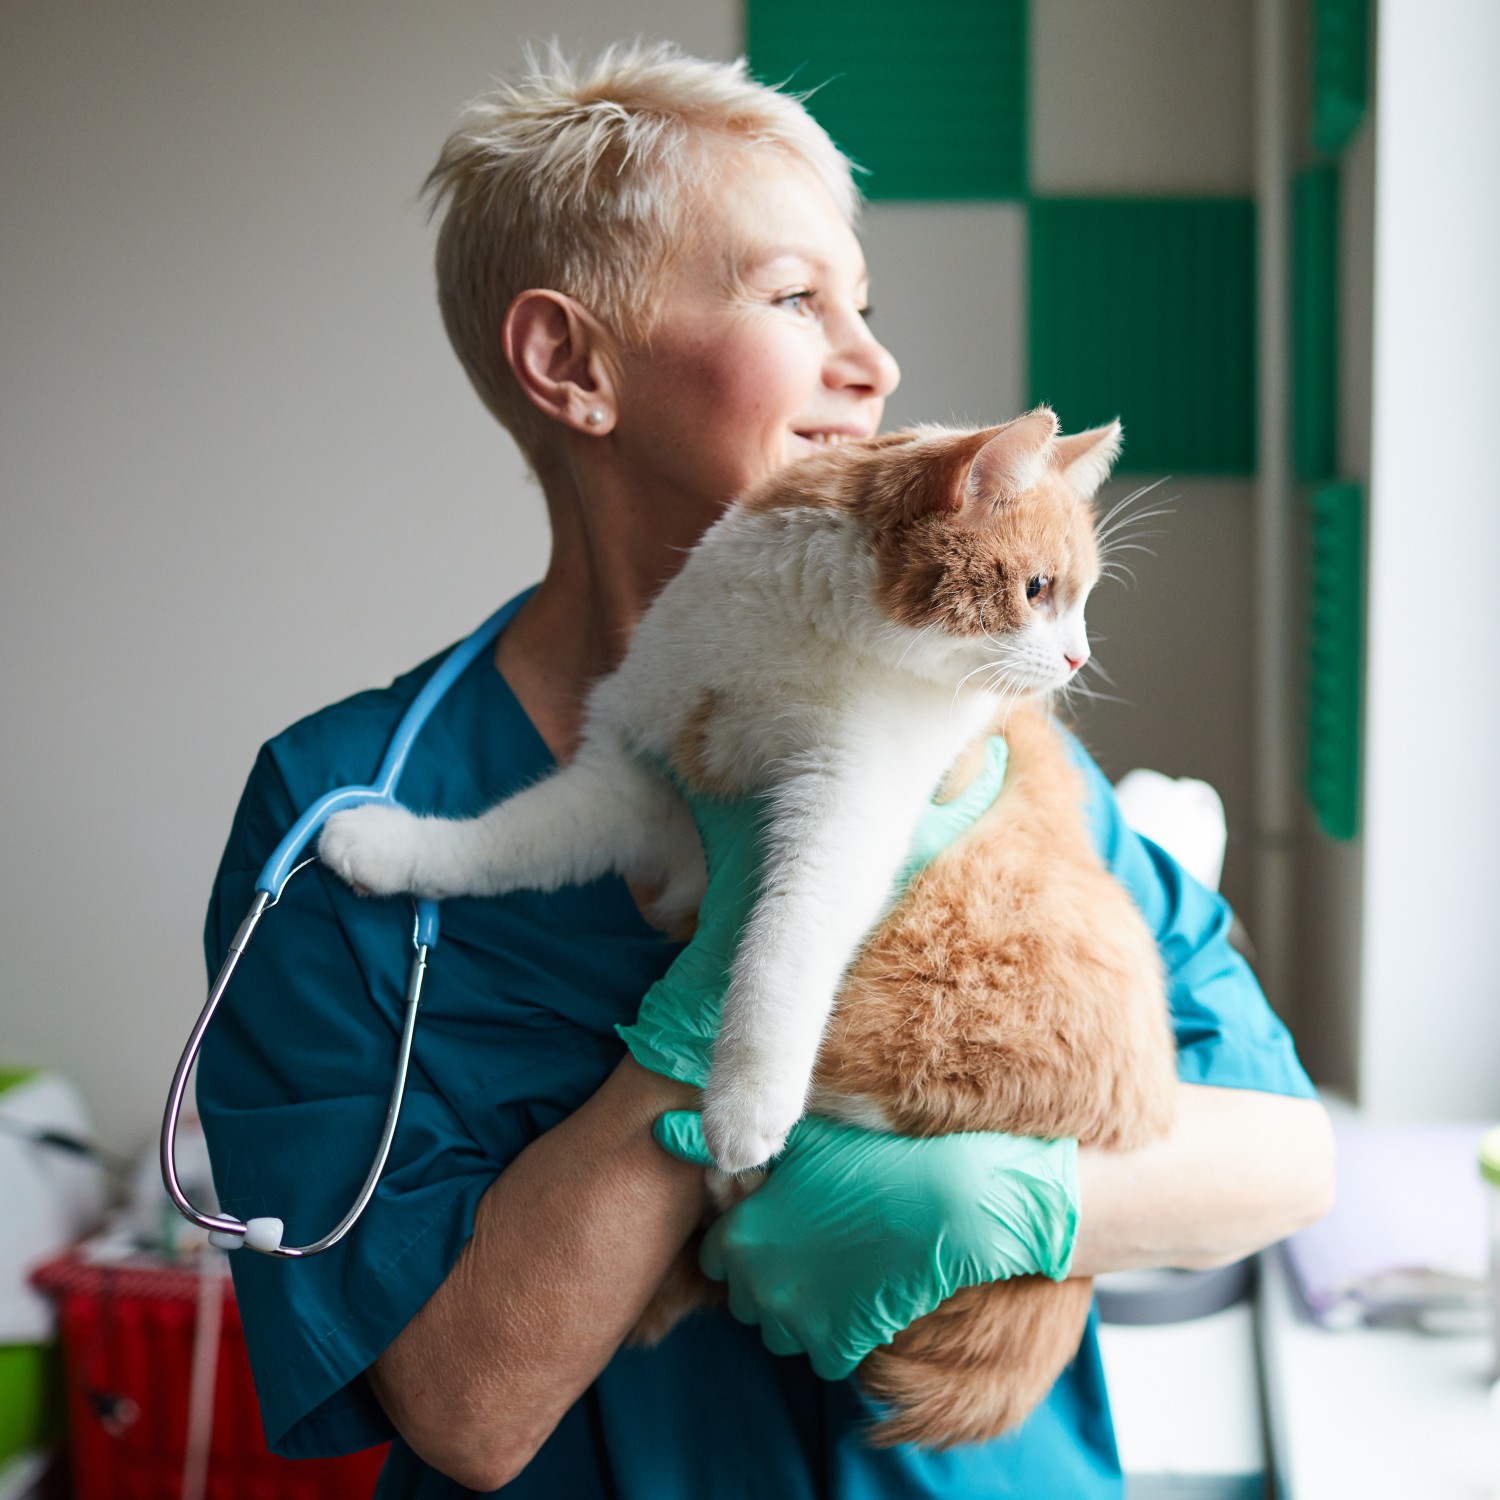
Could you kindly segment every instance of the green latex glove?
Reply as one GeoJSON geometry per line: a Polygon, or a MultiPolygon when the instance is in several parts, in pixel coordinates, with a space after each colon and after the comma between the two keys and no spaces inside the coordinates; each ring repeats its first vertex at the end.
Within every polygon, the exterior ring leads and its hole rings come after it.
{"type": "MultiPolygon", "coordinates": [[[[705,1239],[699,1261],[708,1277],[728,1283],[730,1311],[743,1323],[760,1326],[765,1345],[775,1354],[806,1353],[818,1375],[829,1380],[847,1377],[867,1354],[961,1288],[1024,1274],[1067,1277],[1078,1223],[1077,1143],[1070,1139],[1047,1142],[993,1133],[972,1133],[913,1139],[807,1117],[797,1125],[761,1188],[716,1220],[705,1239]]],[[[681,1160],[712,1166],[697,1112],[679,1111],[662,1115],[653,1126],[657,1142],[681,1160]]]]}
{"type": "MultiPolygon", "coordinates": [[[[708,881],[694,937],[666,974],[645,994],[634,1024],[617,1028],[637,1062],[650,1070],[702,1088],[707,1082],[735,951],[760,889],[770,799],[763,795],[728,802],[683,790],[704,847],[708,881]]],[[[1003,738],[989,740],[985,761],[969,786],[949,803],[929,803],[914,833],[907,861],[894,880],[892,905],[931,858],[969,828],[993,803],[1003,785],[1008,756],[1003,738]]]]}

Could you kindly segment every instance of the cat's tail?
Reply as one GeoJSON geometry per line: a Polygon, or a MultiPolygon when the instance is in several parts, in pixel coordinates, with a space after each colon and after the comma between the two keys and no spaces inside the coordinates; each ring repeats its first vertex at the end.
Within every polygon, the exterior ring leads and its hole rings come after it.
{"type": "Polygon", "coordinates": [[[1017,1426],[1040,1403],[1079,1347],[1092,1301],[1092,1281],[1080,1278],[1059,1283],[1031,1276],[961,1290],[865,1359],[857,1371],[863,1387],[888,1412],[868,1436],[877,1447],[908,1443],[934,1448],[986,1441],[1017,1426]]]}

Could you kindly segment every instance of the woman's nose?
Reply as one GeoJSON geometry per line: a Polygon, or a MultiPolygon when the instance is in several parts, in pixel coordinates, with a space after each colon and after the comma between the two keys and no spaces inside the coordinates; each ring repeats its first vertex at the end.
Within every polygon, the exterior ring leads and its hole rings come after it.
{"type": "Polygon", "coordinates": [[[832,351],[825,372],[825,383],[835,389],[852,386],[866,387],[872,394],[884,398],[896,389],[900,379],[900,369],[895,359],[874,336],[862,316],[854,313],[847,326],[847,332],[832,351]]]}

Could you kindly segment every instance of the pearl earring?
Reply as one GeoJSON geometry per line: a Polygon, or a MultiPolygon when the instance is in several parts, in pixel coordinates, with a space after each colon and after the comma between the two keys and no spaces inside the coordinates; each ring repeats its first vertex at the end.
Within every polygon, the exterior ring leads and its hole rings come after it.
{"type": "Polygon", "coordinates": [[[597,407],[589,410],[586,414],[585,419],[586,424],[590,426],[597,426],[603,422],[605,415],[603,409],[597,407]]]}

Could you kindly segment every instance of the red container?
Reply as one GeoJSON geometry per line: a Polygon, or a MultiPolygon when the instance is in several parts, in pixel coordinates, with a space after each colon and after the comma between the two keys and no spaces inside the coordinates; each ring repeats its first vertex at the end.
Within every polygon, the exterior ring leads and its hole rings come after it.
{"type": "MultiPolygon", "coordinates": [[[[192,1361],[201,1285],[199,1270],[140,1257],[116,1264],[95,1264],[73,1250],[35,1269],[31,1281],[57,1302],[67,1387],[66,1413],[73,1500],[181,1500],[188,1427],[192,1361]]],[[[266,1448],[232,1284],[222,1278],[223,1313],[217,1361],[205,1500],[369,1500],[385,1454],[383,1447],[341,1458],[297,1461],[276,1457],[266,1448]]]]}

